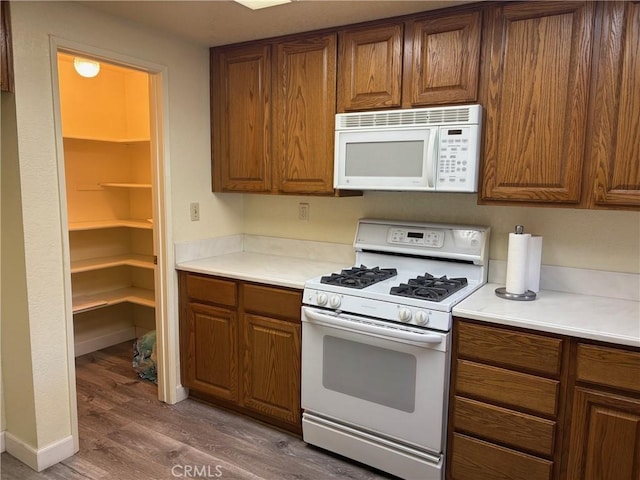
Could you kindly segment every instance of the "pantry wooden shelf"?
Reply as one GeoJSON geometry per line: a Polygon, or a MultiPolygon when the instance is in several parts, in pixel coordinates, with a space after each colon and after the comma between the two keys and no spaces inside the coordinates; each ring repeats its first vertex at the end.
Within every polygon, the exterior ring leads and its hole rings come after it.
{"type": "Polygon", "coordinates": [[[109,183],[100,183],[100,186],[104,187],[117,188],[132,188],[137,189],[135,188],[146,189],[151,189],[153,185],[149,184],[135,183],[118,183],[113,182],[109,183]]]}
{"type": "Polygon", "coordinates": [[[129,287],[90,295],[81,295],[73,297],[72,302],[72,306],[74,314],[127,302],[155,308],[155,300],[154,291],[135,287],[129,287]]]}
{"type": "Polygon", "coordinates": [[[95,258],[71,262],[71,273],[77,273],[103,269],[106,268],[121,266],[129,266],[150,269],[154,269],[154,256],[131,254],[127,255],[123,255],[95,258]]]}
{"type": "Polygon", "coordinates": [[[113,220],[87,221],[88,222],[73,222],[68,224],[69,231],[76,231],[123,227],[153,230],[153,222],[147,219],[115,219],[113,220]]]}
{"type": "Polygon", "coordinates": [[[106,138],[81,136],[71,135],[64,135],[62,139],[78,140],[99,142],[120,143],[139,143],[148,142],[151,140],[148,138],[106,138]]]}

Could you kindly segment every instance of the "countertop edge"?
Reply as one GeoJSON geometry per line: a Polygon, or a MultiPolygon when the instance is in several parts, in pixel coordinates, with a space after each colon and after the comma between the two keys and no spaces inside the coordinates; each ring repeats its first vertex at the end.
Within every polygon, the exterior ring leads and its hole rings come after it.
{"type": "Polygon", "coordinates": [[[304,286],[304,282],[299,282],[277,278],[261,276],[261,275],[244,274],[229,270],[207,268],[196,265],[190,262],[185,262],[180,264],[176,265],[176,270],[193,273],[197,273],[228,278],[236,280],[258,283],[299,290],[303,290],[304,286]]]}
{"type": "Polygon", "coordinates": [[[500,285],[488,283],[454,307],[452,312],[455,317],[520,328],[581,339],[640,348],[640,303],[632,300],[613,299],[548,290],[542,290],[536,300],[526,302],[498,299],[494,291],[500,285]],[[612,315],[602,314],[610,310],[612,315]],[[566,310],[561,309],[566,304],[566,310]]]}

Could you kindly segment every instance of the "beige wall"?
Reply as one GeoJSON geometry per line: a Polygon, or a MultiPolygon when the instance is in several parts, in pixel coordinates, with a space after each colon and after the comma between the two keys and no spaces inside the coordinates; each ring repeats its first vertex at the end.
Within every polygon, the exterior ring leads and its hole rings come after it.
{"type": "Polygon", "coordinates": [[[1,341],[3,396],[3,426],[2,431],[7,430],[32,445],[36,441],[35,408],[29,322],[28,317],[27,292],[24,242],[21,205],[21,195],[15,125],[15,104],[13,95],[3,92],[0,113],[2,117],[0,177],[0,249],[2,260],[0,267],[0,287],[1,292],[0,315],[2,335],[1,341]]]}
{"type": "Polygon", "coordinates": [[[640,212],[602,211],[559,208],[541,208],[478,206],[475,194],[365,192],[363,197],[334,198],[293,197],[258,195],[245,195],[245,232],[251,234],[335,242],[348,244],[352,243],[358,218],[365,217],[488,225],[492,227],[490,257],[495,260],[506,260],[508,236],[516,224],[523,224],[526,231],[543,236],[543,264],[619,272],[640,273],[640,212]],[[300,202],[310,203],[310,222],[298,221],[298,206],[300,202]]]}
{"type": "MultiPolygon", "coordinates": [[[[64,281],[66,277],[62,221],[60,203],[62,198],[59,186],[53,99],[50,36],[166,67],[167,75],[162,81],[165,94],[164,113],[167,151],[165,156],[166,170],[163,180],[170,194],[167,245],[172,248],[173,242],[240,233],[242,229],[242,197],[216,198],[211,193],[208,171],[210,162],[208,50],[92,10],[73,2],[14,2],[11,9],[14,53],[17,146],[20,196],[12,206],[23,224],[24,254],[15,261],[24,263],[24,273],[27,320],[24,310],[15,320],[23,335],[30,334],[25,354],[30,357],[32,374],[25,370],[24,382],[32,382],[33,394],[21,400],[34,408],[9,409],[11,401],[23,388],[15,378],[4,377],[7,432],[18,435],[30,448],[41,449],[72,434],[70,382],[67,360],[67,328],[72,319],[66,317],[64,281]],[[189,203],[195,201],[201,203],[201,222],[189,222],[189,203]],[[35,433],[23,435],[13,427],[22,423],[35,427],[35,433]]],[[[170,311],[170,321],[177,325],[177,308],[170,311]]],[[[3,349],[3,366],[9,353],[3,349]]],[[[167,271],[173,275],[173,265],[167,265],[167,271]]],[[[8,322],[3,311],[3,326],[8,322]]],[[[17,360],[11,359],[12,368],[17,360]]]]}

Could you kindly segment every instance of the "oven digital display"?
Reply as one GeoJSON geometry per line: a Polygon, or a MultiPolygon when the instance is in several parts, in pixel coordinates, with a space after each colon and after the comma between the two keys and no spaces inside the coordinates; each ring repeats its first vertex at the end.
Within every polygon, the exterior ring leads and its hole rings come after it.
{"type": "Polygon", "coordinates": [[[424,237],[424,233],[420,232],[410,232],[412,231],[407,232],[407,238],[412,238],[423,239],[424,237]]]}
{"type": "Polygon", "coordinates": [[[451,129],[447,131],[448,135],[460,135],[462,134],[462,130],[460,129],[451,129]]]}

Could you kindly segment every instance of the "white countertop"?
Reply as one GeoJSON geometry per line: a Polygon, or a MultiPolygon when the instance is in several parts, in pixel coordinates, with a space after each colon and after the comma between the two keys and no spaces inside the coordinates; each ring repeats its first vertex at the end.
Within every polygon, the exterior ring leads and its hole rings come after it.
{"type": "Polygon", "coordinates": [[[181,262],[176,265],[177,269],[196,273],[223,276],[239,280],[270,284],[283,287],[302,289],[306,280],[319,276],[328,274],[352,266],[351,264],[335,263],[295,257],[249,252],[245,251],[181,262]]]}
{"type": "Polygon", "coordinates": [[[495,295],[495,289],[505,285],[489,283],[454,307],[453,314],[459,317],[571,336],[630,346],[640,347],[640,302],[548,290],[541,290],[534,301],[519,301],[503,299],[495,295]]]}

